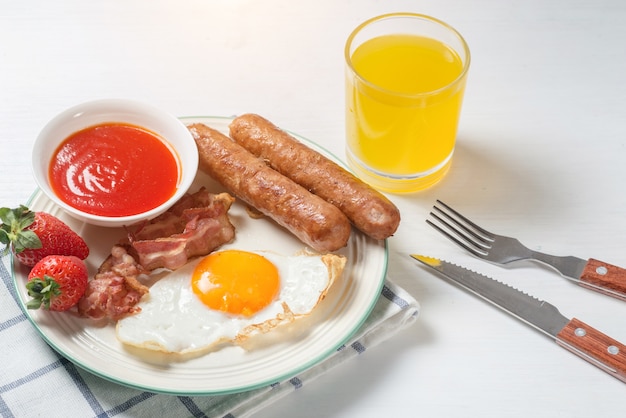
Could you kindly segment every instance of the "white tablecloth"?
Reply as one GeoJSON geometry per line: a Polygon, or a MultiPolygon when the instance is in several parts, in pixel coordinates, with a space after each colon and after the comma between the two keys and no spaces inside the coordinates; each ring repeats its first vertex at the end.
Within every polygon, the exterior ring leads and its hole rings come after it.
{"type": "MultiPolygon", "coordinates": [[[[403,221],[396,235],[389,240],[389,273],[395,283],[420,302],[420,319],[397,335],[255,414],[255,418],[283,417],[369,417],[394,416],[459,417],[623,417],[624,384],[560,348],[543,335],[417,266],[407,255],[416,252],[443,258],[488,274],[558,306],[567,317],[576,316],[622,342],[626,341],[626,303],[578,287],[549,269],[530,263],[506,269],[477,260],[442,238],[424,222],[435,199],[442,199],[491,230],[515,236],[531,248],[561,255],[597,258],[626,267],[626,193],[624,188],[626,147],[626,52],[626,3],[620,0],[459,0],[319,1],[254,0],[62,1],[24,0],[1,3],[0,14],[0,205],[13,207],[26,201],[36,188],[30,172],[30,151],[37,133],[49,119],[73,104],[99,98],[118,97],[147,101],[178,116],[229,116],[246,112],[259,113],[280,126],[314,141],[344,158],[343,44],[350,31],[361,21],[381,13],[404,10],[430,14],[452,24],[465,36],[473,54],[453,167],[441,184],[418,194],[390,197],[401,209],[403,221]]],[[[29,359],[11,357],[0,365],[0,371],[21,363],[29,359]]],[[[23,333],[5,341],[3,330],[0,344],[19,344],[23,333]]],[[[30,392],[20,394],[20,402],[35,402],[30,392]]],[[[4,293],[0,304],[13,303],[4,293]]],[[[0,327],[12,318],[0,318],[0,327]]]]}

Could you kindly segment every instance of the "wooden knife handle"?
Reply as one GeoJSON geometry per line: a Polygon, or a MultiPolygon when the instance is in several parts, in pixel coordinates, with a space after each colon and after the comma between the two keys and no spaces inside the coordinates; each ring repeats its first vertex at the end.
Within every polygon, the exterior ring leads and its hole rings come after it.
{"type": "Polygon", "coordinates": [[[582,286],[626,301],[626,269],[616,266],[594,259],[589,259],[582,272],[579,284],[582,286]]]}
{"type": "Polygon", "coordinates": [[[556,342],[561,346],[565,348],[620,380],[626,383],[626,346],[579,320],[574,318],[556,335],[556,342]]]}

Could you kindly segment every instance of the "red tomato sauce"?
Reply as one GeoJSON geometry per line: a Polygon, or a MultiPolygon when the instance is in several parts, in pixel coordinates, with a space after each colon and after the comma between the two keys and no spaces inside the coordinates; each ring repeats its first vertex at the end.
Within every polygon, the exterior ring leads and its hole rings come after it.
{"type": "Polygon", "coordinates": [[[112,123],[93,126],[77,132],[66,138],[53,155],[49,168],[49,176],[52,188],[59,198],[68,204],[85,212],[96,215],[118,217],[138,214],[154,208],[163,203],[175,193],[179,178],[177,159],[170,148],[157,135],[137,126],[118,123],[112,123]]]}

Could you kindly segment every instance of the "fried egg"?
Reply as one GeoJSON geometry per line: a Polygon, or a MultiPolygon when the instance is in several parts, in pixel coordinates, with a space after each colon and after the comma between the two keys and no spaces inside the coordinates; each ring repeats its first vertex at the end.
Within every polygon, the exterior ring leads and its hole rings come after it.
{"type": "Polygon", "coordinates": [[[221,343],[240,343],[253,335],[267,332],[279,326],[308,315],[326,295],[333,282],[341,275],[346,261],[345,257],[333,254],[318,255],[304,254],[286,256],[270,252],[252,252],[236,250],[223,250],[193,261],[174,271],[169,271],[151,286],[150,291],[138,304],[141,312],[118,321],[116,328],[116,336],[123,344],[161,352],[182,354],[208,350],[221,343]]]}

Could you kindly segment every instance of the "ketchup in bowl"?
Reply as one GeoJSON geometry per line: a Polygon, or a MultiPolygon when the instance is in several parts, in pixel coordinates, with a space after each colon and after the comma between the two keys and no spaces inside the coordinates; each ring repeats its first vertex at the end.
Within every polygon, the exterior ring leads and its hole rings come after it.
{"type": "Polygon", "coordinates": [[[56,195],[67,204],[84,212],[99,216],[118,217],[133,215],[148,211],[164,203],[174,195],[178,187],[180,171],[176,156],[171,148],[157,135],[141,127],[123,123],[102,123],[76,132],[65,139],[53,154],[49,168],[49,179],[51,187],[56,195]]]}

